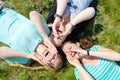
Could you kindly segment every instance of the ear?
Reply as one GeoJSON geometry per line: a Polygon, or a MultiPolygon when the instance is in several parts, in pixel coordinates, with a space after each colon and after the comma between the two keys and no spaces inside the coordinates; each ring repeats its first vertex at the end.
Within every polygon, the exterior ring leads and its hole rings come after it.
{"type": "Polygon", "coordinates": [[[80,47],[80,43],[78,42],[75,43],[80,47]]]}

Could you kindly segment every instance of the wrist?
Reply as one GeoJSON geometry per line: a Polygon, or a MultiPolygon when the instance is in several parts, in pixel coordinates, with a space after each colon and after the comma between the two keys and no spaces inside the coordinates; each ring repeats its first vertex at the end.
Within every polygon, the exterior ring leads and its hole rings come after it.
{"type": "Polygon", "coordinates": [[[56,18],[58,18],[62,20],[62,16],[56,13],[54,16],[56,18]]]}
{"type": "Polygon", "coordinates": [[[81,62],[80,64],[76,64],[75,67],[77,68],[81,67],[81,62]]]}
{"type": "Polygon", "coordinates": [[[74,24],[71,22],[68,23],[72,26],[70,27],[74,27],[74,24]]]}
{"type": "Polygon", "coordinates": [[[86,55],[90,56],[90,50],[88,48],[86,51],[86,55]]]}
{"type": "Polygon", "coordinates": [[[82,51],[85,56],[87,55],[87,51],[85,50],[82,51]]]}

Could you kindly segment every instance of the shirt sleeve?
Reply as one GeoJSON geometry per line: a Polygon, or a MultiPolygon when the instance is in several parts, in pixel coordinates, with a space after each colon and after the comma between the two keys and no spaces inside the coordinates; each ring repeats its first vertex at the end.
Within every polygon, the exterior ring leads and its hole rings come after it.
{"type": "Polygon", "coordinates": [[[90,50],[97,51],[98,51],[99,47],[99,45],[95,45],[91,47],[90,50]]]}
{"type": "Polygon", "coordinates": [[[76,80],[79,80],[80,76],[80,74],[77,68],[74,69],[74,75],[75,73],[76,80]]]}

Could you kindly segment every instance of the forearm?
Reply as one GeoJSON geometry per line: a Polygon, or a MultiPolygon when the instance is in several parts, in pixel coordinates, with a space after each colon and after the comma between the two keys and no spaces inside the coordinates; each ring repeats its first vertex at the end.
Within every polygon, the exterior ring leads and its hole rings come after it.
{"type": "Polygon", "coordinates": [[[0,47],[0,56],[4,58],[17,57],[21,57],[30,58],[30,54],[29,54],[15,50],[8,47],[0,47]]]}
{"type": "Polygon", "coordinates": [[[95,9],[91,7],[87,8],[79,13],[74,19],[71,19],[70,23],[74,24],[72,25],[77,25],[77,24],[82,22],[88,20],[93,17],[95,13],[95,9]]]}
{"type": "Polygon", "coordinates": [[[62,16],[63,13],[67,5],[68,0],[57,0],[57,8],[56,12],[57,14],[62,16]]]}
{"type": "Polygon", "coordinates": [[[35,11],[31,11],[30,14],[30,18],[31,20],[35,25],[39,32],[43,37],[43,38],[48,37],[44,29],[44,26],[43,25],[41,16],[35,11]]]}
{"type": "Polygon", "coordinates": [[[81,65],[78,65],[76,66],[78,70],[79,71],[81,76],[80,76],[79,80],[89,80],[87,79],[92,80],[94,80],[91,76],[81,65]]]}
{"type": "Polygon", "coordinates": [[[94,56],[103,58],[116,61],[120,61],[120,53],[117,52],[109,49],[105,50],[92,51],[88,52],[90,53],[90,56],[94,56]]]}
{"type": "Polygon", "coordinates": [[[89,51],[89,55],[88,55],[86,50],[79,50],[79,52],[83,53],[85,55],[99,57],[104,58],[109,60],[120,61],[120,53],[117,52],[113,50],[106,48],[105,48],[101,46],[98,47],[100,48],[96,51],[97,50],[91,50],[89,51]]]}

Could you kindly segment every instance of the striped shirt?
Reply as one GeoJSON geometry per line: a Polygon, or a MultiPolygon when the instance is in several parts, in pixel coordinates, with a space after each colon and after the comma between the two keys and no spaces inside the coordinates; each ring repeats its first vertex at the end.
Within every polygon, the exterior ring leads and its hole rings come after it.
{"type": "MultiPolygon", "coordinates": [[[[98,64],[97,64],[93,66],[94,65],[89,65],[83,64],[84,69],[96,80],[120,80],[120,66],[118,65],[113,61],[108,60],[101,58],[99,58],[99,60],[98,64]]],[[[77,68],[75,68],[74,71],[76,78],[76,80],[78,80],[80,78],[80,74],[77,68]]],[[[89,49],[94,50],[98,50],[99,46],[97,45],[96,45],[91,48],[89,49]]]]}

